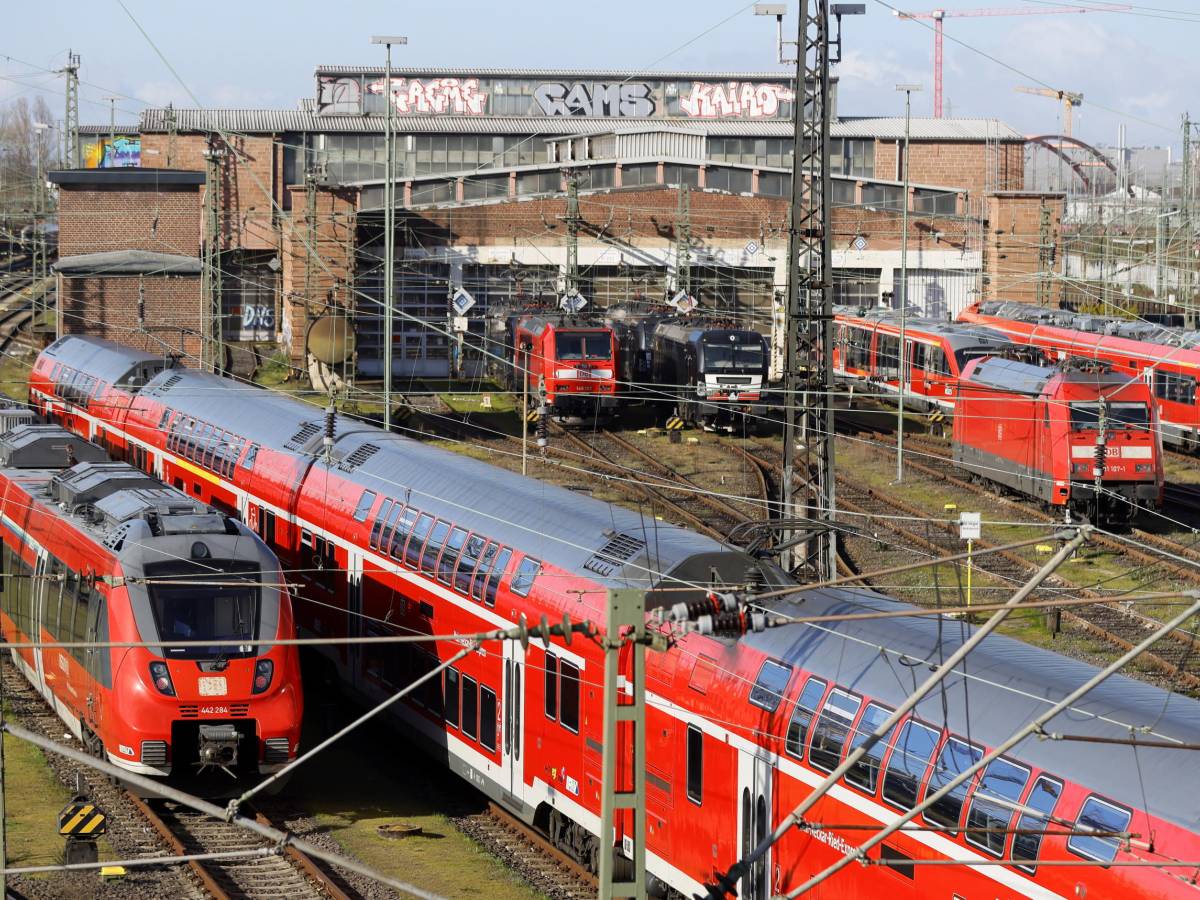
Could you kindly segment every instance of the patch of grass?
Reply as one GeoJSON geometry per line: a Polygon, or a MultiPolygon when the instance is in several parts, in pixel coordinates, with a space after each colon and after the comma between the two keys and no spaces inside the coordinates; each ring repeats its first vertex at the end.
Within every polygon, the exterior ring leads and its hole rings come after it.
{"type": "Polygon", "coordinates": [[[23,402],[28,401],[28,382],[33,363],[36,357],[31,354],[27,356],[18,351],[16,356],[5,356],[0,362],[0,393],[9,398],[23,402]]]}

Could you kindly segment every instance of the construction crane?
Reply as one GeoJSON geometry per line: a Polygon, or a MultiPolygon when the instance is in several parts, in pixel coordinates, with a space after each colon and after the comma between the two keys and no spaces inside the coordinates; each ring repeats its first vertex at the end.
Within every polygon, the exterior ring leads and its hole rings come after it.
{"type": "Polygon", "coordinates": [[[893,14],[899,18],[916,20],[925,19],[934,21],[935,42],[934,47],[934,118],[943,117],[943,64],[944,18],[955,17],[1013,16],[1127,11],[1131,9],[1129,5],[1104,3],[1099,5],[1081,6],[1066,6],[1039,8],[1002,8],[959,10],[936,9],[928,12],[906,12],[893,10],[893,14]]]}
{"type": "Polygon", "coordinates": [[[1047,97],[1061,101],[1063,106],[1062,134],[1068,137],[1072,137],[1072,108],[1081,106],[1084,94],[1060,90],[1033,87],[1019,86],[1014,89],[1022,93],[1047,97]]]}

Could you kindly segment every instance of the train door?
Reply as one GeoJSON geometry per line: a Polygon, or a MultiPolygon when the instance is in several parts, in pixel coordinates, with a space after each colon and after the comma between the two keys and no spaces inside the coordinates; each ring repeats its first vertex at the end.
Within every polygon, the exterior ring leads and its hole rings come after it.
{"type": "MultiPolygon", "coordinates": [[[[346,634],[354,639],[363,635],[363,560],[361,552],[357,550],[350,550],[347,557],[346,608],[347,619],[346,626],[346,634]]],[[[362,663],[363,657],[361,644],[353,643],[347,645],[347,654],[346,663],[351,674],[352,683],[358,684],[364,675],[362,663]]]]}
{"type": "MultiPolygon", "coordinates": [[[[84,668],[88,675],[86,703],[90,719],[97,724],[104,721],[104,693],[100,687],[110,687],[107,662],[110,652],[107,648],[90,647],[84,650],[84,668]]],[[[107,618],[107,605],[105,596],[86,581],[79,581],[78,588],[81,602],[86,591],[87,610],[86,640],[90,642],[107,642],[109,638],[107,618]]]]}
{"type": "MultiPolygon", "coordinates": [[[[41,629],[48,626],[52,617],[57,617],[62,587],[62,581],[59,577],[64,570],[63,565],[53,558],[53,564],[49,563],[50,557],[44,552],[38,552],[32,582],[27,588],[32,594],[31,610],[32,614],[28,637],[32,640],[40,639],[41,629]],[[44,577],[48,570],[51,577],[44,577]]],[[[46,677],[45,651],[41,648],[36,646],[31,652],[37,685],[44,696],[53,706],[53,697],[50,685],[46,677]]]]}
{"type": "MultiPolygon", "coordinates": [[[[739,857],[744,858],[768,836],[774,827],[771,820],[772,798],[772,768],[769,756],[764,750],[752,753],[740,752],[738,758],[739,836],[739,857]]],[[[771,854],[769,850],[750,869],[742,880],[738,895],[741,900],[767,900],[771,895],[771,854]]]]}
{"type": "Polygon", "coordinates": [[[505,641],[504,648],[502,764],[507,774],[506,788],[511,795],[518,798],[523,797],[523,748],[525,657],[525,650],[518,641],[505,641]]]}

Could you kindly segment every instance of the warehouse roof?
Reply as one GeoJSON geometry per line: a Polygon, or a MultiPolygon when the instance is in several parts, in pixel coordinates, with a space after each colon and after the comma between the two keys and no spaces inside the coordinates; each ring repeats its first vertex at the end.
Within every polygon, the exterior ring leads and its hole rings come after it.
{"type": "MultiPolygon", "coordinates": [[[[413,67],[392,67],[392,76],[397,78],[414,77],[540,78],[598,79],[603,80],[642,80],[763,81],[792,81],[792,75],[785,71],[759,72],[668,71],[552,68],[477,68],[413,67]]],[[[316,76],[357,75],[386,75],[383,65],[317,65],[315,72],[316,76]]]]}
{"type": "Polygon", "coordinates": [[[125,167],[85,169],[69,169],[50,171],[47,177],[50,182],[61,185],[76,185],[88,187],[107,186],[149,186],[156,187],[204,185],[206,178],[205,172],[187,170],[148,168],[129,166],[125,167]]]}
{"type": "Polygon", "coordinates": [[[165,275],[199,275],[202,271],[201,259],[195,257],[139,250],[122,250],[78,255],[60,259],[52,267],[55,272],[68,276],[165,275]]]}

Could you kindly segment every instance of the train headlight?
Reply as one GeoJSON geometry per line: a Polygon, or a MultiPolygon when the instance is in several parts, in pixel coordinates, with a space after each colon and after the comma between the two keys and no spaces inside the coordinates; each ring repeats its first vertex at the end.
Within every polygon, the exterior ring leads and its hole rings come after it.
{"type": "Polygon", "coordinates": [[[162,661],[152,661],[149,665],[149,669],[152,681],[156,689],[162,694],[168,696],[175,696],[176,692],[172,682],[167,664],[162,661]]]}
{"type": "Polygon", "coordinates": [[[1079,463],[1077,462],[1072,464],[1072,473],[1077,475],[1084,474],[1091,474],[1091,463],[1079,463]]]}
{"type": "Polygon", "coordinates": [[[1138,473],[1145,474],[1153,471],[1153,464],[1149,463],[1139,463],[1135,465],[1135,471],[1138,473]]]}
{"type": "Polygon", "coordinates": [[[260,694],[266,691],[270,687],[273,677],[273,673],[274,665],[272,660],[268,659],[260,659],[256,662],[252,690],[252,694],[260,694]]]}

